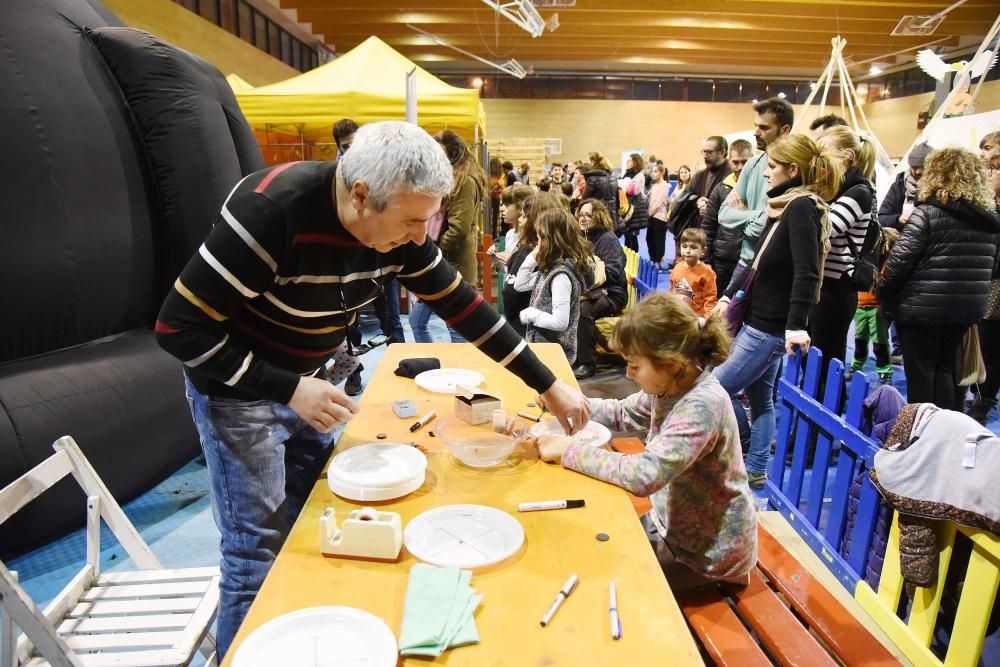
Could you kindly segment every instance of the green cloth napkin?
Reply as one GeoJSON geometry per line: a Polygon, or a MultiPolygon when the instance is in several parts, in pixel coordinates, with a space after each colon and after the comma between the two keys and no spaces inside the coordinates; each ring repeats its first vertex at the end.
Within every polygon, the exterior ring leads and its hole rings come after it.
{"type": "Polygon", "coordinates": [[[482,598],[469,584],[472,573],[453,567],[439,567],[423,564],[415,564],[410,571],[400,641],[400,654],[405,655],[439,656],[445,649],[476,643],[479,639],[473,615],[482,598]]]}

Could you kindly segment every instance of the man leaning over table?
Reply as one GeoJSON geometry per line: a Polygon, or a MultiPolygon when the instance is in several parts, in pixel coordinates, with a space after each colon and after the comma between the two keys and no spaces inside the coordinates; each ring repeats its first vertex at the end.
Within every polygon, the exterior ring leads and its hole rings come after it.
{"type": "Polygon", "coordinates": [[[565,425],[583,426],[589,418],[588,401],[577,391],[557,380],[493,308],[459,277],[426,234],[426,221],[439,211],[441,200],[452,188],[453,169],[436,140],[415,125],[392,121],[368,124],[358,130],[351,149],[337,162],[296,162],[262,170],[243,179],[226,200],[210,235],[182,272],[164,302],[155,327],[160,346],[184,362],[186,391],[209,471],[213,513],[221,534],[222,554],[217,646],[221,661],[332,448],[332,430],[358,412],[356,404],[327,380],[325,363],[344,341],[346,326],[354,321],[360,308],[377,297],[386,281],[395,277],[480,350],[539,392],[539,399],[565,425]]]}

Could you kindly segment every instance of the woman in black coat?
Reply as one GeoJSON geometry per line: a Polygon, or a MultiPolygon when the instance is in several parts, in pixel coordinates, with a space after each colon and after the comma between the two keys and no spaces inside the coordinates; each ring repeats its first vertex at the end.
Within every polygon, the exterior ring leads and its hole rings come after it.
{"type": "Polygon", "coordinates": [[[581,300],[577,339],[577,353],[574,374],[579,380],[593,376],[596,370],[595,358],[596,346],[596,319],[619,314],[627,303],[627,285],[624,269],[625,259],[624,252],[614,233],[612,219],[606,205],[595,199],[586,199],[581,202],[577,210],[577,219],[590,244],[593,254],[604,262],[606,279],[603,284],[589,289],[581,300]]]}
{"type": "Polygon", "coordinates": [[[878,279],[877,292],[881,304],[896,323],[903,347],[908,402],[931,402],[945,409],[962,410],[966,388],[957,386],[957,358],[966,330],[983,318],[1000,235],[1000,221],[994,211],[995,204],[980,157],[963,148],[944,148],[931,153],[926,162],[915,209],[903,226],[899,239],[891,251],[883,275],[878,279]]]}

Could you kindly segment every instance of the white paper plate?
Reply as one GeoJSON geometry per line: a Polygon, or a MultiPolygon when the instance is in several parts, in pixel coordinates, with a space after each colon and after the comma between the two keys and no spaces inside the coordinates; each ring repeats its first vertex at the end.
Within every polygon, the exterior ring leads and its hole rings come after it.
{"type": "Polygon", "coordinates": [[[329,465],[328,476],[343,484],[375,488],[388,488],[410,480],[417,476],[423,476],[427,463],[426,455],[414,446],[398,443],[373,443],[356,446],[336,454],[329,465]]]}
{"type": "Polygon", "coordinates": [[[332,492],[341,497],[349,500],[361,502],[394,500],[410,494],[420,488],[425,483],[425,475],[422,471],[420,475],[390,487],[378,488],[345,484],[328,475],[328,485],[332,492]]]}
{"type": "Polygon", "coordinates": [[[511,515],[498,509],[486,506],[470,505],[449,505],[425,511],[410,521],[405,527],[403,537],[406,548],[414,557],[431,564],[441,566],[456,566],[462,568],[476,568],[500,562],[515,554],[524,542],[524,532],[520,523],[511,515]]]}
{"type": "MultiPolygon", "coordinates": [[[[607,427],[594,421],[589,421],[586,427],[571,438],[572,443],[597,447],[602,446],[611,440],[613,434],[607,427]]],[[[542,435],[566,435],[558,420],[553,418],[544,420],[531,427],[531,434],[536,438],[542,435]]]]}
{"type": "Polygon", "coordinates": [[[474,388],[483,383],[485,379],[482,374],[472,370],[453,368],[441,368],[420,373],[414,379],[417,385],[426,390],[437,393],[457,394],[456,384],[474,388]]]}
{"type": "Polygon", "coordinates": [[[364,665],[368,667],[395,667],[398,659],[398,646],[393,632],[380,618],[359,609],[337,606],[325,606],[304,609],[288,613],[271,620],[254,631],[239,647],[232,663],[233,667],[274,667],[278,665],[301,667],[318,667],[337,664],[364,665]]]}

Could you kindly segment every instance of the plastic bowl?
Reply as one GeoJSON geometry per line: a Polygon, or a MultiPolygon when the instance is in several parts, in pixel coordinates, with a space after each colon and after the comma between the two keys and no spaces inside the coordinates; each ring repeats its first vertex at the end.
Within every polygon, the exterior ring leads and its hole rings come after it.
{"type": "Polygon", "coordinates": [[[493,431],[491,424],[473,426],[455,417],[447,417],[438,420],[434,428],[434,436],[441,439],[450,453],[465,465],[477,468],[484,468],[496,466],[506,461],[520,441],[528,435],[529,431],[527,424],[523,420],[514,419],[513,429],[509,435],[493,431]]]}

